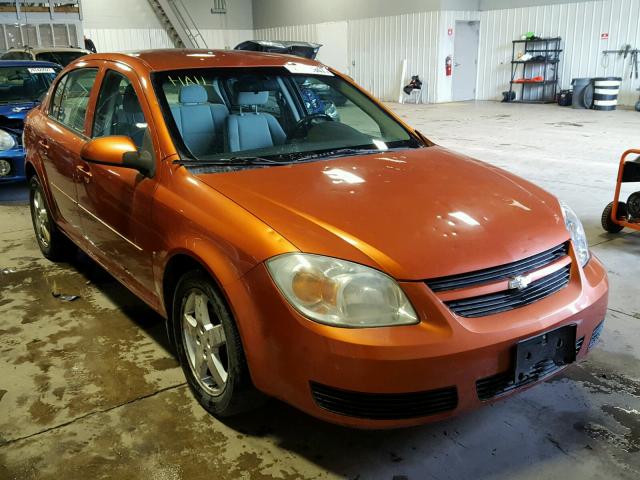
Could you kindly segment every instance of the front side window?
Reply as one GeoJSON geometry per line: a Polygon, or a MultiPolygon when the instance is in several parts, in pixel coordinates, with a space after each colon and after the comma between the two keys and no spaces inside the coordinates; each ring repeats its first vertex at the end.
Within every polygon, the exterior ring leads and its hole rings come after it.
{"type": "Polygon", "coordinates": [[[113,70],[108,70],[104,78],[99,94],[95,116],[92,137],[98,137],[116,135],[122,135],[130,137],[141,150],[147,130],[147,124],[138,98],[131,82],[128,78],[113,70]]]}
{"type": "Polygon", "coordinates": [[[192,160],[223,160],[235,157],[257,157],[285,161],[307,160],[337,151],[377,151],[398,148],[414,148],[422,145],[406,129],[368,97],[350,84],[326,71],[321,74],[292,72],[285,68],[261,68],[243,69],[227,68],[161,72],[154,77],[154,85],[167,121],[178,144],[192,160]]]}
{"type": "Polygon", "coordinates": [[[0,67],[0,103],[37,102],[41,100],[56,76],[57,70],[52,67],[0,67]]]}
{"type": "Polygon", "coordinates": [[[84,124],[86,116],[89,99],[97,74],[98,70],[93,68],[84,68],[71,71],[57,84],[53,99],[52,107],[49,115],[71,129],[80,133],[84,133],[84,124]]]}

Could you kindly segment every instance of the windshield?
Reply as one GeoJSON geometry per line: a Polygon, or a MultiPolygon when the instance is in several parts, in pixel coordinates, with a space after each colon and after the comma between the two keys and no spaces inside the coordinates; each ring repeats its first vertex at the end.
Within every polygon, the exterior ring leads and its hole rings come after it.
{"type": "Polygon", "coordinates": [[[180,149],[192,159],[207,161],[256,157],[288,161],[298,161],[332,153],[340,154],[387,150],[393,148],[414,148],[421,145],[406,129],[360,91],[324,68],[294,64],[295,68],[251,68],[200,69],[185,71],[162,72],[154,77],[154,83],[159,99],[165,110],[165,118],[180,149]]]}
{"type": "Polygon", "coordinates": [[[58,64],[62,66],[65,66],[76,59],[85,55],[87,55],[83,52],[70,52],[66,51],[58,52],[53,52],[41,52],[36,54],[36,60],[42,61],[46,61],[58,64]]]}
{"type": "Polygon", "coordinates": [[[0,103],[27,102],[34,102],[39,101],[43,94],[46,93],[50,85],[56,76],[57,70],[51,67],[0,67],[0,103]]]}

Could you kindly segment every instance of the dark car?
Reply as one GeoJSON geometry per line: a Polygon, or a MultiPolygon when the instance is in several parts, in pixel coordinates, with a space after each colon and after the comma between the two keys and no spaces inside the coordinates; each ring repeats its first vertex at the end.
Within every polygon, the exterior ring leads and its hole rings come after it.
{"type": "Polygon", "coordinates": [[[249,40],[240,43],[234,48],[237,50],[242,50],[262,52],[267,52],[294,55],[310,59],[315,59],[319,50],[322,45],[316,43],[296,41],[280,41],[258,40],[249,40]]]}
{"type": "Polygon", "coordinates": [[[58,64],[64,67],[71,62],[92,52],[85,49],[74,47],[38,47],[25,46],[21,47],[14,47],[5,52],[0,56],[0,60],[29,60],[50,62],[58,64]]]}
{"type": "Polygon", "coordinates": [[[23,122],[28,112],[34,107],[40,103],[61,67],[55,63],[36,61],[16,61],[2,60],[0,64],[0,183],[23,180],[25,178],[24,171],[24,153],[22,143],[23,122]]]}

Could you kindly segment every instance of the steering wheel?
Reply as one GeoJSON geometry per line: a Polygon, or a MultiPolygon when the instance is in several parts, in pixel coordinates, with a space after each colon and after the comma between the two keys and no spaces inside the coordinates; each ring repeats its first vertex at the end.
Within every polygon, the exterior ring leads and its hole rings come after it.
{"type": "Polygon", "coordinates": [[[312,125],[314,120],[318,120],[329,121],[331,122],[335,120],[328,115],[324,113],[315,113],[307,116],[298,121],[294,127],[293,126],[292,138],[305,137],[312,125]]]}

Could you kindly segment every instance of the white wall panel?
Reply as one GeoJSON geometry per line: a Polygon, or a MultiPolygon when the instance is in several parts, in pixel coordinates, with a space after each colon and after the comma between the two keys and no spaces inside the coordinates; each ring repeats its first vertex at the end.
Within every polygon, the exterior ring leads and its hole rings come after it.
{"type": "Polygon", "coordinates": [[[424,12],[420,13],[378,18],[361,19],[349,21],[348,55],[351,75],[355,81],[379,98],[389,101],[397,101],[403,59],[407,60],[406,78],[402,79],[402,83],[407,83],[411,75],[419,75],[426,90],[422,96],[422,102],[435,102],[437,94],[437,65],[440,12],[424,12]]]}
{"type": "Polygon", "coordinates": [[[253,30],[243,30],[221,29],[206,29],[200,31],[208,47],[212,49],[233,49],[238,44],[243,41],[248,40],[253,38],[254,34],[253,30]]]}
{"type": "MultiPolygon", "coordinates": [[[[453,53],[453,38],[447,35],[448,27],[455,28],[455,20],[474,20],[479,18],[479,12],[451,11],[437,12],[433,11],[395,16],[349,20],[347,29],[348,41],[343,47],[347,49],[347,72],[354,80],[379,98],[389,101],[397,101],[398,97],[402,64],[403,60],[407,60],[406,78],[402,79],[402,83],[407,83],[412,75],[419,75],[425,86],[420,102],[451,101],[451,78],[444,75],[444,63],[446,55],[453,53]]],[[[322,36],[322,32],[329,24],[318,24],[278,27],[256,30],[256,39],[295,40],[326,43],[331,39],[322,36]]],[[[318,57],[322,61],[322,48],[318,57]]]]}
{"type": "Polygon", "coordinates": [[[85,29],[84,34],[93,40],[99,52],[114,52],[133,51],[154,48],[172,48],[173,44],[163,29],[85,29]]]}
{"type": "Polygon", "coordinates": [[[640,86],[640,80],[630,79],[630,60],[614,55],[610,56],[608,67],[603,62],[602,49],[617,49],[626,43],[640,49],[640,0],[605,0],[598,1],[487,11],[480,13],[481,29],[478,92],[478,99],[497,100],[502,98],[501,92],[508,89],[510,77],[511,41],[532,30],[539,36],[560,36],[563,40],[559,75],[561,88],[569,88],[572,77],[621,76],[624,82],[618,103],[633,106],[639,97],[636,89],[640,86]],[[600,40],[601,33],[609,33],[609,40],[600,40]]]}
{"type": "MultiPolygon", "coordinates": [[[[102,52],[113,51],[132,51],[159,48],[173,48],[173,43],[163,29],[145,29],[138,28],[134,29],[84,29],[85,35],[92,39],[96,45],[97,50],[102,52]]],[[[253,37],[253,30],[212,30],[206,29],[200,31],[207,44],[208,48],[217,49],[233,48],[240,42],[253,37]]]]}

